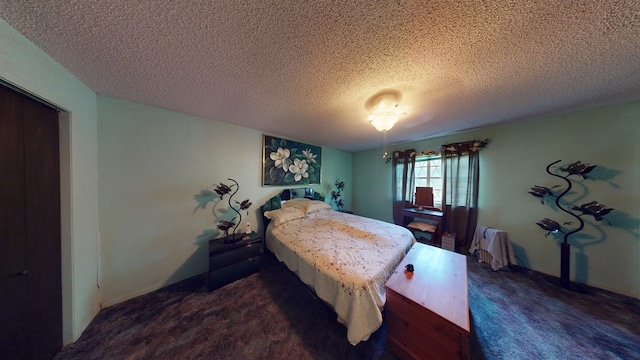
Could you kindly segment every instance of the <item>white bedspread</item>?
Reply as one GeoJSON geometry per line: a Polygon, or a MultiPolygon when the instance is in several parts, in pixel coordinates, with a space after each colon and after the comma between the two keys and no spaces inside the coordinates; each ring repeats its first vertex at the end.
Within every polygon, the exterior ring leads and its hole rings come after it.
{"type": "Polygon", "coordinates": [[[266,245],[270,251],[292,271],[296,272],[303,282],[313,287],[318,297],[331,305],[338,316],[338,321],[347,326],[347,340],[354,345],[369,338],[382,324],[382,316],[381,312],[386,300],[384,284],[416,240],[411,232],[402,227],[385,222],[349,214],[330,210],[309,214],[304,218],[291,221],[276,227],[271,223],[267,230],[266,245]]]}

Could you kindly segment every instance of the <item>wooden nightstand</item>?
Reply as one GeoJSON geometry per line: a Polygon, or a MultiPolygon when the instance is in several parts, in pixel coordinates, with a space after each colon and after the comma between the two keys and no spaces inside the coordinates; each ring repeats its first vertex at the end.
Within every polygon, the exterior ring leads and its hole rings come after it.
{"type": "Polygon", "coordinates": [[[237,280],[245,277],[260,270],[260,260],[262,240],[260,236],[253,232],[250,234],[238,234],[235,236],[243,236],[242,240],[235,243],[225,243],[224,240],[229,237],[209,240],[209,255],[208,290],[211,291],[237,280]]]}

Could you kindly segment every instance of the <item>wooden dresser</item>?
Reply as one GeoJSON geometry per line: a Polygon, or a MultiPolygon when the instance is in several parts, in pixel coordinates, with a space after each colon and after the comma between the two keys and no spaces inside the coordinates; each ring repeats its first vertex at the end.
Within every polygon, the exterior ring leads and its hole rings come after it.
{"type": "Polygon", "coordinates": [[[393,354],[402,359],[469,359],[469,340],[470,324],[469,317],[466,256],[424,244],[416,243],[410,250],[385,285],[387,291],[385,313],[387,347],[393,354]],[[405,267],[409,263],[414,265],[414,273],[405,272],[405,267]]]}

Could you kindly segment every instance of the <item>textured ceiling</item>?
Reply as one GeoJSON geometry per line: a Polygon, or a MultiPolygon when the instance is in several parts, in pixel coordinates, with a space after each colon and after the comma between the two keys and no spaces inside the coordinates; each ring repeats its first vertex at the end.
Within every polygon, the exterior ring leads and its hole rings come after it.
{"type": "Polygon", "coordinates": [[[381,147],[382,136],[366,120],[365,101],[383,89],[400,90],[407,113],[388,134],[390,144],[443,135],[507,121],[520,121],[614,103],[640,99],[640,1],[566,1],[416,1],[398,0],[376,1],[312,1],[284,0],[260,1],[128,0],[86,1],[0,0],[0,16],[99,94],[120,98],[251,128],[298,140],[350,151],[381,147]]]}

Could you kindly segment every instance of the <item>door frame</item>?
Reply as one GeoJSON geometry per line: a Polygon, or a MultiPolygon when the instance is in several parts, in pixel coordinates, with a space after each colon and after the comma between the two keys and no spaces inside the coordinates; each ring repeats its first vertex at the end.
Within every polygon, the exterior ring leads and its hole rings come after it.
{"type": "Polygon", "coordinates": [[[72,280],[73,268],[73,241],[72,220],[73,216],[72,199],[72,194],[71,139],[71,115],[69,111],[1,78],[0,79],[0,86],[13,90],[46,106],[58,110],[60,179],[60,230],[61,260],[62,326],[62,337],[63,345],[74,342],[73,300],[73,284],[72,280]]]}
{"type": "Polygon", "coordinates": [[[72,204],[72,188],[71,181],[72,177],[71,156],[71,115],[68,111],[58,108],[59,138],[60,186],[61,254],[62,309],[63,345],[69,344],[75,340],[73,336],[74,332],[73,309],[73,284],[72,280],[73,268],[73,246],[72,215],[73,211],[72,204]]]}

